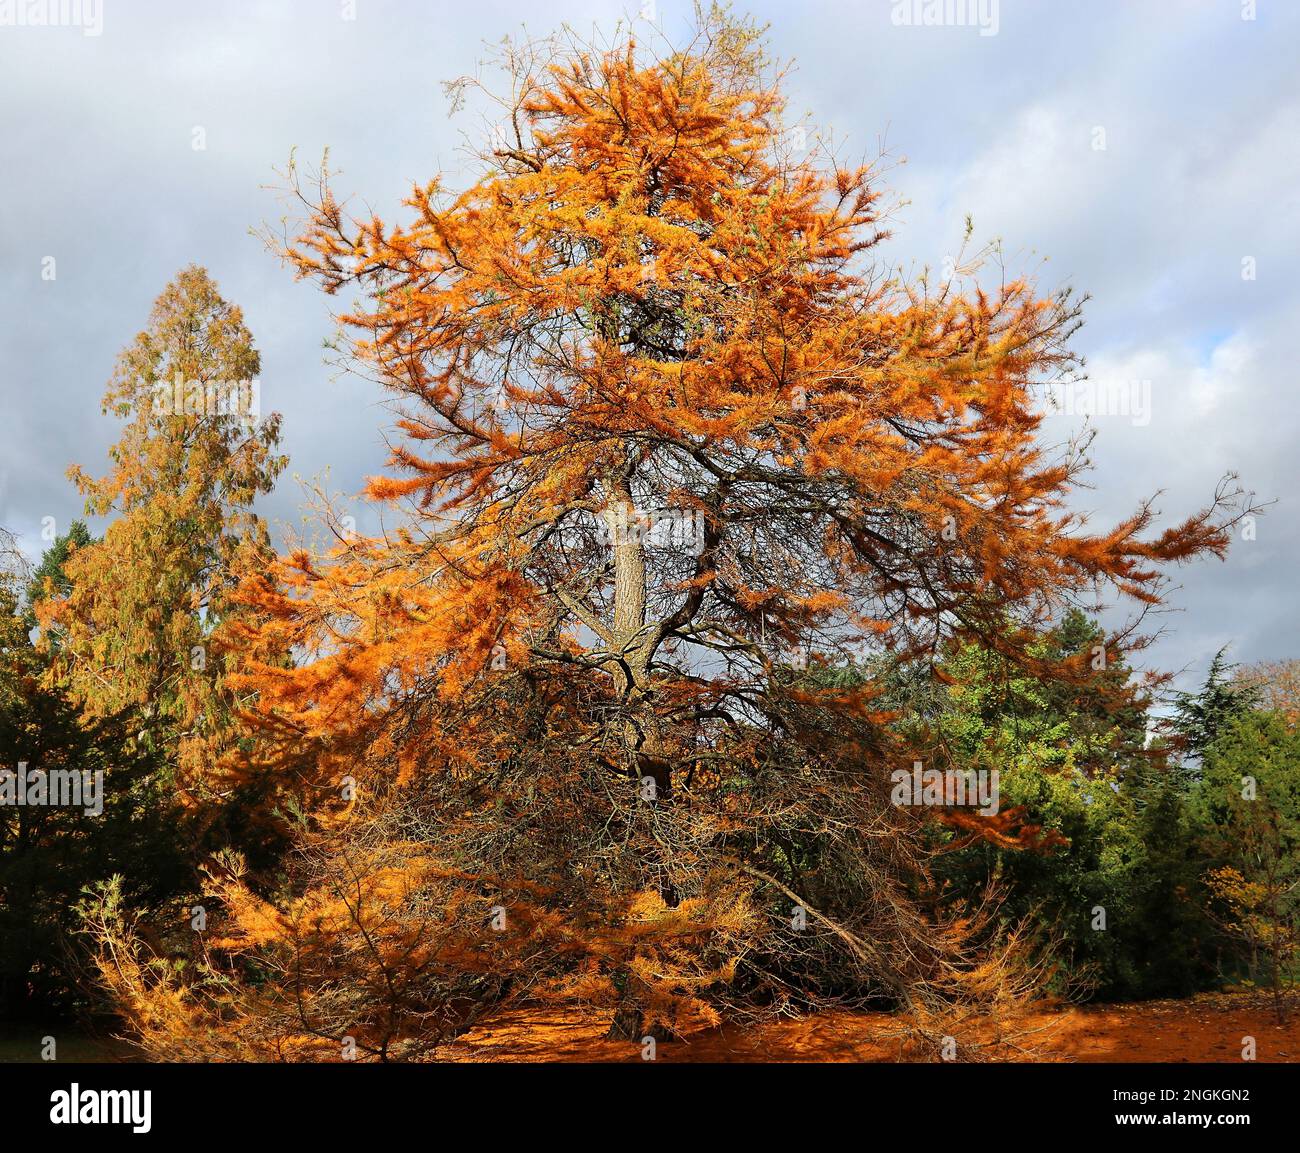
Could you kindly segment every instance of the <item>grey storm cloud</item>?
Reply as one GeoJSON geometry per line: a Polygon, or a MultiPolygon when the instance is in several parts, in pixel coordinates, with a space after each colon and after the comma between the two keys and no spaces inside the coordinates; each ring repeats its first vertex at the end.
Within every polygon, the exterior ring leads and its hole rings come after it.
{"type": "MultiPolygon", "coordinates": [[[[797,62],[788,84],[792,108],[850,153],[885,156],[886,181],[899,200],[881,259],[936,275],[957,263],[968,214],[975,248],[996,241],[1007,271],[1091,295],[1075,345],[1098,386],[1120,384],[1147,398],[1141,412],[1092,416],[1094,473],[1076,504],[1107,526],[1157,491],[1165,524],[1204,505],[1227,470],[1273,505],[1223,563],[1202,561],[1178,572],[1164,633],[1145,662],[1196,679],[1221,644],[1242,662],[1300,655],[1300,625],[1294,607],[1300,524],[1293,490],[1298,425],[1290,341],[1300,306],[1300,212],[1300,5],[1263,1],[1039,3],[1028,0],[855,0],[767,3],[739,5],[770,24],[774,52],[797,62]]],[[[387,413],[373,383],[332,372],[322,346],[334,331],[328,298],[293,277],[251,232],[283,211],[271,187],[294,148],[306,163],[329,148],[339,187],[390,220],[411,184],[460,170],[462,137],[476,122],[451,116],[441,82],[467,72],[502,35],[653,22],[671,36],[691,15],[687,0],[632,4],[487,0],[474,4],[326,0],[185,4],[157,0],[0,0],[0,518],[34,559],[47,517],[62,530],[82,507],[64,472],[73,460],[100,472],[117,429],[98,404],[116,354],[141,328],[163,284],[190,261],[208,267],[229,299],[241,305],[263,355],[262,407],[282,412],[292,473],[352,494],[384,466],[387,413]]],[[[304,494],[288,473],[261,510],[278,525],[300,524],[304,494]]],[[[1080,412],[1049,417],[1045,435],[1064,440],[1084,422],[1080,412]]]]}

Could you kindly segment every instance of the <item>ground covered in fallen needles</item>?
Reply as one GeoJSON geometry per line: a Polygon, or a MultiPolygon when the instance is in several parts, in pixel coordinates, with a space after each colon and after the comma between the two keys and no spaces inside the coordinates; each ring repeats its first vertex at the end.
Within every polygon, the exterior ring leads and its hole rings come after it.
{"type": "MultiPolygon", "coordinates": [[[[1244,1037],[1254,1037],[1257,1061],[1271,1063],[1300,1062],[1300,1000],[1293,992],[1286,1025],[1277,1024],[1270,995],[1256,989],[1202,994],[1183,1000],[1159,1000],[1133,1003],[1042,1007],[1001,1023],[997,1032],[988,1022],[955,1030],[975,1044],[964,1059],[997,1061],[1156,1062],[1241,1062],[1244,1037]]],[[[935,1059],[934,1052],[915,1045],[899,1018],[885,1013],[832,1012],[749,1027],[731,1025],[656,1044],[657,1062],[884,1062],[935,1059]]],[[[473,1028],[440,1054],[442,1059],[476,1062],[614,1062],[643,1060],[640,1045],[605,1039],[609,1013],[559,1008],[526,1007],[509,1010],[473,1028]]],[[[0,1063],[38,1061],[44,1035],[59,1035],[59,1060],[89,1062],[140,1061],[141,1052],[106,1029],[93,1036],[72,1034],[57,1026],[0,1028],[0,1063]]]]}
{"type": "MultiPolygon", "coordinates": [[[[979,1058],[994,1061],[1163,1062],[1241,1062],[1244,1037],[1254,1037],[1258,1062],[1300,1062],[1300,1004],[1291,1009],[1286,1025],[1277,1024],[1270,997],[1257,991],[1201,994],[1190,999],[1087,1006],[1066,1005],[1036,1010],[1002,1025],[1006,1042],[999,1044],[989,1025],[981,1026],[979,1058]]],[[[658,1043],[654,1059],[669,1062],[881,1062],[915,1059],[895,1017],[885,1014],[835,1012],[748,1028],[732,1026],[698,1032],[680,1040],[658,1043]]],[[[642,1061],[640,1046],[604,1039],[609,1016],[543,1008],[524,1008],[506,1013],[466,1033],[447,1056],[468,1061],[593,1062],[642,1061]]]]}

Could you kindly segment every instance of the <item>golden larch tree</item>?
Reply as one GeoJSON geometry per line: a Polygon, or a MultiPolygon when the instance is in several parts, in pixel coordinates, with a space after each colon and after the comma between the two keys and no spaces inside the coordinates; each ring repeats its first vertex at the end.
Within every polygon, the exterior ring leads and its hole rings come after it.
{"type": "MultiPolygon", "coordinates": [[[[877,169],[791,148],[780,82],[752,25],[713,10],[686,47],[657,53],[625,36],[602,48],[565,37],[504,50],[509,89],[477,180],[458,192],[436,180],[412,190],[403,224],[350,214],[324,174],[288,181],[308,220],[278,246],[300,275],[357,301],[341,314],[355,360],[391,394],[400,416],[390,475],[370,481],[369,497],[393,506],[396,528],[374,537],[346,534],[328,557],[297,549],[241,589],[256,622],[239,625],[258,751],[244,771],[275,772],[289,803],[312,815],[311,845],[335,843],[302,878],[291,908],[240,917],[227,947],[280,948],[287,1032],[319,1038],[359,1029],[384,1056],[452,1019],[456,974],[496,972],[489,996],[553,995],[617,1005],[614,1035],[682,1028],[739,1007],[803,1005],[821,996],[874,996],[913,1006],[992,979],[965,948],[981,934],[978,915],[945,922],[928,911],[918,814],[890,803],[890,771],[940,752],[901,747],[880,707],[870,656],[924,659],[952,640],[973,640],[1028,666],[1032,640],[1067,606],[1107,585],[1143,606],[1159,602],[1162,565],[1225,550],[1235,509],[1226,490],[1190,520],[1152,535],[1152,507],[1099,534],[1066,507],[1084,457],[1041,440],[1042,390],[1076,371],[1068,344],[1079,310],[1068,291],[1041,297],[1027,280],[935,285],[893,274],[874,258],[886,229],[877,169]],[[340,1004],[318,961],[343,939],[373,949],[374,994],[340,1004]],[[303,931],[303,911],[344,897],[361,877],[378,877],[372,911],[323,938],[303,931]]],[[[1017,815],[946,814],[972,834],[1017,843],[1017,815]]]]}

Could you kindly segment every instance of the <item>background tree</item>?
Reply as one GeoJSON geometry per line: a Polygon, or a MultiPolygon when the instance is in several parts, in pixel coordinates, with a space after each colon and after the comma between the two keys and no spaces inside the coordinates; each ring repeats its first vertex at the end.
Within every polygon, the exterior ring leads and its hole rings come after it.
{"type": "Polygon", "coordinates": [[[1291,725],[1300,719],[1300,659],[1292,659],[1260,662],[1238,670],[1235,678],[1239,685],[1248,692],[1253,691],[1259,706],[1265,710],[1281,714],[1291,725]]]}
{"type": "Polygon", "coordinates": [[[1171,738],[1170,744],[1188,777],[1195,780],[1207,750],[1224,730],[1258,703],[1260,689],[1254,681],[1239,676],[1237,667],[1227,660],[1225,648],[1218,651],[1212,660],[1205,683],[1197,691],[1173,693],[1173,713],[1166,726],[1171,738]]]}
{"type": "Polygon", "coordinates": [[[27,575],[30,565],[22,551],[14,534],[0,525],[0,571],[8,582],[19,582],[27,575]]]}
{"type": "Polygon", "coordinates": [[[104,411],[126,422],[121,437],[110,451],[113,468],[99,480],[75,466],[69,473],[86,496],[87,515],[112,517],[101,541],[73,540],[47,562],[59,570],[39,605],[42,625],[58,642],[53,673],[90,719],[132,711],[145,747],[173,749],[181,777],[193,788],[196,767],[210,763],[231,726],[234,700],[226,685],[226,655],[212,647],[211,634],[230,611],[229,596],[244,565],[266,563],[272,555],[265,526],[251,508],[256,497],[269,491],[285,460],[275,454],[281,420],[275,413],[263,418],[246,404],[261,363],[239,309],[224,301],[206,271],[193,265],[181,272],[156,300],[148,326],[120,356],[103,399],[104,411]]]}
{"type": "Polygon", "coordinates": [[[6,1019],[46,1019],[91,1007],[92,999],[66,945],[77,922],[72,910],[83,886],[115,873],[121,877],[121,894],[142,914],[154,915],[190,878],[172,813],[175,800],[158,787],[158,759],[137,747],[131,727],[119,716],[84,722],[75,703],[48,684],[47,657],[29,640],[30,620],[17,595],[17,580],[0,585],[0,770],[68,770],[104,774],[103,812],[94,815],[77,808],[0,805],[0,1013],[6,1019]]]}
{"type": "Polygon", "coordinates": [[[955,648],[941,664],[942,681],[906,677],[903,691],[890,695],[915,744],[935,746],[931,758],[963,769],[998,773],[1003,807],[1016,808],[1038,833],[1034,852],[984,839],[971,842],[961,829],[932,828],[942,851],[933,868],[949,899],[969,901],[992,882],[1004,894],[998,917],[1021,928],[1027,940],[1054,955],[1057,991],[1119,997],[1186,994],[1213,978],[1213,932],[1202,907],[1194,827],[1188,816],[1185,790],[1171,776],[1164,750],[1146,745],[1147,709],[1160,678],[1137,678],[1126,657],[1085,614],[1072,609],[1031,647],[1043,671],[1033,672],[973,642],[955,648]],[[918,682],[925,701],[914,700],[918,682]]]}
{"type": "Polygon", "coordinates": [[[15,807],[0,811],[0,908],[5,944],[0,960],[8,1009],[48,1013],[78,1006],[64,945],[82,887],[117,874],[120,894],[140,915],[178,916],[173,902],[195,880],[194,861],[185,859],[181,842],[256,845],[241,814],[247,795],[213,788],[218,755],[238,746],[237,701],[227,682],[230,657],[212,643],[213,630],[233,611],[228,598],[244,565],[266,563],[272,555],[264,526],[251,507],[257,495],[268,491],[284,460],[274,454],[280,420],[231,408],[259,372],[258,357],[238,309],[224,302],[204,270],[193,266],[181,272],[156,301],[148,326],[120,356],[104,398],[104,410],[126,422],[107,477],[95,481],[75,467],[71,473],[87,497],[87,515],[112,517],[100,541],[79,520],[54,542],[29,580],[12,579],[0,599],[0,754],[7,769],[104,771],[105,811],[99,816],[51,808],[15,807]]]}
{"type": "Polygon", "coordinates": [[[1198,794],[1213,867],[1205,879],[1218,903],[1217,911],[1231,932],[1250,949],[1252,976],[1262,957],[1280,1022],[1284,1017],[1284,989],[1290,982],[1300,936],[1300,734],[1281,713],[1254,709],[1241,714],[1221,729],[1206,751],[1198,794]]]}
{"type": "MultiPolygon", "coordinates": [[[[76,550],[94,542],[93,537],[84,521],[74,520],[66,533],[59,535],[43,555],[41,561],[33,571],[27,584],[25,597],[30,627],[37,628],[38,622],[35,606],[45,599],[66,597],[72,585],[66,571],[67,562],[76,550]]],[[[52,645],[57,644],[57,637],[51,633],[45,639],[52,645]]]]}

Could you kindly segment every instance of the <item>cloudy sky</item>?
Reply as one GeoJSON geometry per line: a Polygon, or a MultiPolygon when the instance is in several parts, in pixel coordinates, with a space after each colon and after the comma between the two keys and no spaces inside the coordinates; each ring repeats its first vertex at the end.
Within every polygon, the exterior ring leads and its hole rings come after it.
{"type": "MultiPolygon", "coordinates": [[[[1070,5],[1042,0],[947,0],[946,24],[925,22],[932,0],[757,0],[742,7],[769,23],[774,53],[795,59],[791,104],[852,152],[891,155],[890,185],[902,201],[887,259],[941,270],[957,253],[967,213],[979,242],[999,239],[1007,264],[1048,288],[1068,284],[1092,296],[1077,344],[1098,384],[1131,389],[1136,409],[1095,418],[1093,488],[1080,497],[1099,527],[1157,491],[1166,522],[1202,506],[1229,469],[1273,506],[1227,559],[1181,570],[1162,638],[1146,661],[1194,680],[1222,644],[1242,662],[1299,655],[1300,515],[1293,490],[1300,444],[1295,373],[1286,336],[1300,327],[1300,7],[1281,0],[1128,0],[1070,5]]],[[[263,511],[282,525],[301,521],[301,476],[350,494],[383,465],[386,413],[373,386],[327,367],[321,344],[333,331],[327,298],[283,269],[249,230],[281,214],[270,186],[294,147],[305,161],[329,147],[339,186],[390,219],[410,184],[462,168],[461,134],[478,130],[474,118],[451,116],[440,82],[472,70],[489,40],[559,26],[611,28],[621,15],[679,34],[690,14],[690,0],[550,1],[253,0],[183,4],[170,0],[62,0],[71,25],[36,28],[26,12],[42,0],[0,0],[0,525],[18,533],[28,554],[39,556],[41,519],[53,516],[60,532],[82,509],[64,471],[73,460],[102,473],[116,426],[98,408],[116,353],[144,326],[153,298],[182,265],[205,264],[228,299],[241,304],[262,353],[262,405],[283,413],[291,467],[263,511]]],[[[1046,422],[1049,436],[1063,439],[1082,418],[1060,414],[1046,422]]]]}

